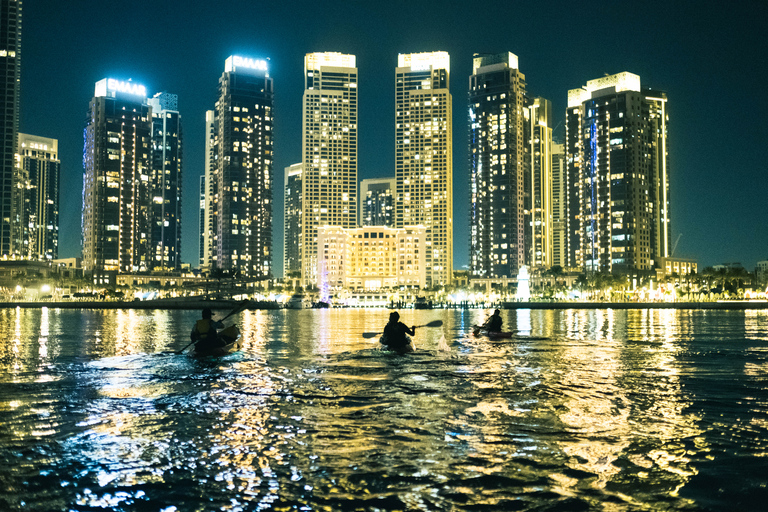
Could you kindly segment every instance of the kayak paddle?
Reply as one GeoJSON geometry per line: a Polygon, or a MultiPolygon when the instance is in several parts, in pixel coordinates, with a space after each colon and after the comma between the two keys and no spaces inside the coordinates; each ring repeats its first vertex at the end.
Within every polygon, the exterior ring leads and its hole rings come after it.
{"type": "MultiPolygon", "coordinates": [[[[430,327],[438,327],[442,326],[443,322],[442,320],[436,320],[427,324],[418,326],[414,326],[415,328],[430,327]]],[[[378,336],[382,334],[382,332],[365,332],[361,335],[365,338],[372,338],[378,336]]]]}

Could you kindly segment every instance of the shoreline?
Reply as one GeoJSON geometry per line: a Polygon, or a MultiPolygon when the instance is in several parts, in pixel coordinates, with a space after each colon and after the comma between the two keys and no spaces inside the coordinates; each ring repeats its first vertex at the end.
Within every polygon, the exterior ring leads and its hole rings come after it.
{"type": "MultiPolygon", "coordinates": [[[[497,307],[501,309],[619,309],[669,309],[692,310],[768,310],[768,301],[725,301],[721,302],[610,302],[506,302],[496,305],[444,308],[433,309],[492,309],[497,307]]],[[[213,310],[231,310],[239,305],[241,301],[231,300],[151,300],[126,302],[112,301],[76,301],[0,303],[0,309],[22,308],[26,309],[39,308],[64,309],[129,309],[152,310],[156,309],[171,310],[200,310],[207,307],[213,310]]],[[[272,302],[262,302],[254,301],[246,309],[255,310],[266,310],[283,309],[279,304],[272,302]]],[[[368,308],[356,308],[337,308],[340,309],[367,309],[368,308]]],[[[388,306],[379,309],[390,309],[388,306]]]]}

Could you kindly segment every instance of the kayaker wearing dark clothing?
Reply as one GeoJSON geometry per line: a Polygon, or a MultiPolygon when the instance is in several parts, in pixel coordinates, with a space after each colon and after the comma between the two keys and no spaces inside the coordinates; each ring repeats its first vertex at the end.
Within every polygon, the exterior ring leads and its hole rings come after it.
{"type": "Polygon", "coordinates": [[[380,342],[389,350],[395,351],[399,354],[403,354],[414,351],[413,346],[408,335],[415,336],[415,326],[409,327],[399,321],[399,313],[393,312],[389,316],[389,321],[385,327],[380,342]]]}
{"type": "Polygon", "coordinates": [[[500,316],[500,310],[496,309],[491,317],[487,319],[483,327],[489,332],[497,333],[502,331],[503,320],[500,316]]]}
{"type": "Polygon", "coordinates": [[[191,333],[191,339],[195,343],[195,349],[199,351],[208,349],[222,345],[217,334],[217,330],[223,327],[223,323],[212,320],[212,313],[210,308],[204,308],[202,311],[202,319],[197,321],[191,333]]]}

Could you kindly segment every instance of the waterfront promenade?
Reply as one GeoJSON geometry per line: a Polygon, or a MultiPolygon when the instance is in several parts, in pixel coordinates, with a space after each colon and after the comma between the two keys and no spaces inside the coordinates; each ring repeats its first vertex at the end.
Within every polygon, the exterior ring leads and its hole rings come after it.
{"type": "MultiPolygon", "coordinates": [[[[650,309],[711,310],[737,310],[768,309],[768,301],[729,300],[712,302],[573,302],[569,301],[553,302],[504,302],[497,304],[462,304],[436,305],[431,309],[524,309],[551,310],[574,309],[650,309]]],[[[28,308],[89,309],[196,310],[206,308],[226,310],[235,308],[241,301],[223,299],[215,300],[187,299],[163,299],[140,301],[42,301],[16,302],[0,302],[0,309],[15,308],[28,308]]],[[[260,301],[253,301],[248,308],[254,310],[282,309],[282,305],[276,302],[260,301]]],[[[396,309],[408,309],[408,305],[402,305],[396,309]]]]}

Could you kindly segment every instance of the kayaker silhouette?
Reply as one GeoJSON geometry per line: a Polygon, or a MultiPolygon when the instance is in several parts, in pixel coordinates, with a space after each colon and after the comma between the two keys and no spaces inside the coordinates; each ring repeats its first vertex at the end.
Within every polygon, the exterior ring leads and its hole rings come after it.
{"type": "Polygon", "coordinates": [[[382,336],[379,342],[387,349],[402,354],[413,352],[414,348],[408,335],[415,335],[416,326],[409,327],[399,321],[399,313],[395,311],[390,314],[389,321],[386,325],[382,336]]]}

